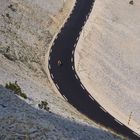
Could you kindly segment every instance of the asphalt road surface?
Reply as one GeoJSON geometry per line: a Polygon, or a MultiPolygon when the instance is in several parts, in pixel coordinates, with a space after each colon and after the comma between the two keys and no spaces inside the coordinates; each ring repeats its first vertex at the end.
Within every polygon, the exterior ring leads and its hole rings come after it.
{"type": "Polygon", "coordinates": [[[82,29],[88,18],[91,11],[94,6],[94,0],[76,0],[75,6],[74,7],[69,17],[63,27],[62,27],[60,32],[55,39],[51,49],[50,52],[49,59],[49,63],[48,67],[50,72],[51,77],[54,83],[59,91],[66,100],[78,110],[94,121],[105,126],[105,127],[110,128],[116,132],[120,134],[130,138],[130,139],[139,140],[140,136],[136,133],[134,132],[112,116],[102,107],[100,105],[93,97],[91,97],[87,90],[85,88],[80,81],[80,80],[76,73],[74,65],[74,51],[82,29]],[[58,60],[59,60],[63,63],[60,65],[58,65],[58,60]]]}

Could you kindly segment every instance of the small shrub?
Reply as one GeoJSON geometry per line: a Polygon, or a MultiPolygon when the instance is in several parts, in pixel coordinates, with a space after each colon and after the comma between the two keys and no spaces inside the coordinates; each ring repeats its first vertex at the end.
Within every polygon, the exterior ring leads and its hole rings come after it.
{"type": "Polygon", "coordinates": [[[14,82],[16,83],[10,83],[12,82],[6,83],[5,88],[9,89],[15,92],[13,93],[16,94],[24,98],[25,99],[27,99],[27,95],[26,94],[22,92],[20,87],[17,83],[17,81],[14,82]]]}
{"type": "Polygon", "coordinates": [[[134,5],[134,1],[132,0],[130,0],[129,3],[129,4],[134,5]]]}
{"type": "Polygon", "coordinates": [[[19,95],[25,99],[27,99],[27,95],[24,93],[22,93],[19,95]]]}
{"type": "Polygon", "coordinates": [[[38,106],[40,109],[45,109],[43,110],[49,111],[49,109],[47,101],[41,101],[40,105],[39,103],[38,106]]]}

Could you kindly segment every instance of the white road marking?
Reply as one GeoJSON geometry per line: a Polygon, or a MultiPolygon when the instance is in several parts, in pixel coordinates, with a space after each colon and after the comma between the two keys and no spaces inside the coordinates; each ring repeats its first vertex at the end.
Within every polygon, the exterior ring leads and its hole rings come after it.
{"type": "Polygon", "coordinates": [[[74,47],[75,48],[77,44],[75,42],[74,47]]]}
{"type": "Polygon", "coordinates": [[[74,49],[72,52],[72,56],[74,53],[74,49]]]}
{"type": "Polygon", "coordinates": [[[71,59],[71,62],[73,62],[73,56],[71,59]]]}
{"type": "Polygon", "coordinates": [[[51,69],[51,65],[49,63],[49,69],[51,69]]]}
{"type": "Polygon", "coordinates": [[[80,40],[79,39],[79,37],[77,37],[76,41],[80,40]]]}
{"type": "Polygon", "coordinates": [[[121,122],[116,119],[113,119],[121,125],[123,125],[121,122]]]}
{"type": "Polygon", "coordinates": [[[75,74],[76,79],[78,79],[77,75],[75,74]]]}
{"type": "Polygon", "coordinates": [[[72,66],[72,70],[74,70],[74,66],[72,66]]]}
{"type": "Polygon", "coordinates": [[[69,100],[63,95],[64,99],[67,101],[69,100]]]}
{"type": "Polygon", "coordinates": [[[80,36],[82,32],[82,29],[79,33],[80,36]]]}
{"type": "Polygon", "coordinates": [[[51,76],[53,80],[54,78],[53,74],[52,73],[51,76]]]}
{"type": "Polygon", "coordinates": [[[53,40],[52,46],[54,46],[55,42],[53,40]]]}
{"type": "Polygon", "coordinates": [[[85,90],[84,86],[81,84],[81,87],[85,90]]]}
{"type": "Polygon", "coordinates": [[[58,89],[60,89],[58,85],[56,84],[55,84],[58,89]]]}
{"type": "Polygon", "coordinates": [[[89,96],[93,101],[94,99],[90,94],[89,96]]]}
{"type": "Polygon", "coordinates": [[[62,30],[63,26],[59,31],[58,34],[60,34],[62,30]]]}
{"type": "Polygon", "coordinates": [[[139,137],[140,137],[140,135],[135,132],[133,132],[133,134],[139,137]]]}
{"type": "Polygon", "coordinates": [[[55,39],[55,41],[58,37],[58,34],[55,39]]]}
{"type": "Polygon", "coordinates": [[[52,49],[50,49],[50,53],[52,53],[52,49]]]}
{"type": "Polygon", "coordinates": [[[105,112],[107,112],[104,108],[100,106],[101,109],[105,112]]]}

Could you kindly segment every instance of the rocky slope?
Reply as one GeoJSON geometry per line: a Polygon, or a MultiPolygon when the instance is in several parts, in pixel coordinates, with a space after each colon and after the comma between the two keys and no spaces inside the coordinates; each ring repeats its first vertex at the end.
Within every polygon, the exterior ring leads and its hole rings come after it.
{"type": "Polygon", "coordinates": [[[56,32],[66,16],[69,9],[70,3],[66,4],[63,0],[58,1],[44,0],[39,1],[37,0],[31,1],[33,0],[21,0],[23,1],[15,0],[1,0],[0,15],[0,53],[10,60],[23,63],[37,74],[39,74],[43,77],[42,69],[42,65],[44,62],[44,56],[47,50],[49,44],[53,36],[56,32]],[[59,17],[59,20],[56,19],[59,17]],[[63,8],[64,5],[64,10],[63,8]]]}
{"type": "MultiPolygon", "coordinates": [[[[80,120],[76,121],[75,117],[76,118],[78,119],[78,115],[76,115],[70,114],[70,108],[65,102],[63,105],[67,106],[67,108],[64,107],[63,110],[67,111],[68,112],[64,114],[69,114],[70,117],[65,117],[61,117],[63,116],[60,112],[62,112],[62,110],[58,113],[52,112],[48,112],[40,110],[28,104],[15,95],[10,91],[0,86],[0,123],[0,140],[4,140],[19,139],[23,140],[27,139],[46,140],[57,140],[55,139],[62,140],[91,140],[102,139],[110,140],[115,139],[113,140],[118,140],[120,139],[108,132],[83,122],[82,124],[80,120]],[[60,113],[61,115],[58,114],[60,113]]],[[[60,99],[59,99],[54,100],[60,103],[60,99]]],[[[76,114],[72,108],[72,112],[76,114]]],[[[61,101],[61,106],[62,106],[63,101],[61,101]]],[[[59,108],[60,110],[59,104],[57,108],[58,109],[59,108]]]]}

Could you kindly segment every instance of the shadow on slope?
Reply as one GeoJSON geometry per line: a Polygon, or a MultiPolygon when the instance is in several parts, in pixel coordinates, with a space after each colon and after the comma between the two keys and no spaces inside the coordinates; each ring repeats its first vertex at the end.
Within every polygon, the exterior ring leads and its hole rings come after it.
{"type": "Polygon", "coordinates": [[[1,86],[0,87],[0,136],[0,140],[5,140],[18,139],[22,140],[26,139],[45,140],[118,140],[119,138],[113,135],[109,132],[103,131],[103,130],[92,127],[85,124],[78,123],[73,120],[73,121],[62,117],[56,114],[50,112],[46,112],[37,109],[28,104],[23,100],[22,100],[17,96],[12,93],[8,90],[1,86]]]}

